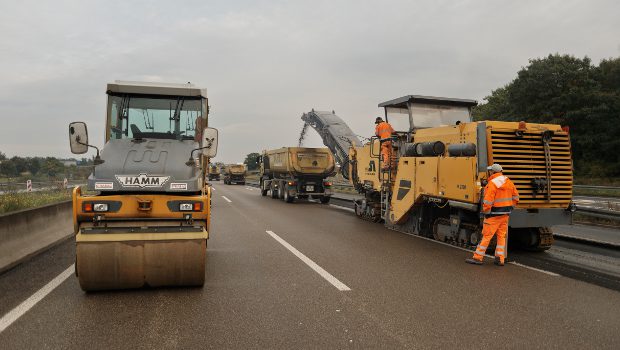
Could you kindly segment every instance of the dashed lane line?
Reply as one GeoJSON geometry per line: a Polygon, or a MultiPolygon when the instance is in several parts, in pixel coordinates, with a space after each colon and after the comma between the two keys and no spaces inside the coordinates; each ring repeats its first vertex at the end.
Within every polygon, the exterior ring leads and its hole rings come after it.
{"type": "Polygon", "coordinates": [[[48,283],[23,302],[3,316],[0,320],[0,333],[4,331],[8,327],[27,312],[40,301],[74,273],[75,269],[75,265],[73,264],[62,272],[48,283]]]}
{"type": "Polygon", "coordinates": [[[225,196],[220,196],[228,202],[231,203],[232,201],[225,196]]]}
{"type": "Polygon", "coordinates": [[[311,268],[340,291],[350,291],[351,289],[332,275],[317,264],[284,240],[272,231],[267,230],[267,233],[301,260],[307,265],[311,268]]]}

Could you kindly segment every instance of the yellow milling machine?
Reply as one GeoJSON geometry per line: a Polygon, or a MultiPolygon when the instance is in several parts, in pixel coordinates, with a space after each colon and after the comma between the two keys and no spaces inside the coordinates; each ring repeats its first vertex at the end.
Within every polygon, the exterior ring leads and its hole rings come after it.
{"type": "MultiPolygon", "coordinates": [[[[372,137],[362,145],[358,138],[334,112],[313,111],[303,115],[302,120],[317,130],[340,164],[342,174],[364,198],[355,201],[355,214],[368,221],[383,222],[389,228],[411,234],[421,235],[467,247],[475,247],[481,238],[481,200],[487,176],[486,167],[494,163],[502,164],[505,174],[514,182],[520,194],[519,204],[511,214],[509,234],[511,241],[532,250],[546,250],[554,243],[550,226],[572,223],[572,213],[576,208],[572,201],[573,170],[569,134],[559,125],[494,121],[471,122],[471,110],[478,102],[471,100],[413,95],[409,95],[379,104],[384,110],[385,118],[396,131],[391,140],[382,140],[372,137]],[[384,165],[380,158],[381,142],[391,141],[394,149],[391,167],[384,171],[384,165]]],[[[368,129],[374,128],[374,118],[368,118],[368,129]]]]}
{"type": "MultiPolygon", "coordinates": [[[[107,85],[108,100],[106,117],[105,143],[100,153],[98,148],[94,169],[88,180],[88,194],[77,186],[73,193],[73,216],[76,245],[76,272],[81,288],[86,291],[111,289],[168,286],[203,286],[205,279],[206,249],[210,223],[210,189],[204,183],[209,161],[217,152],[217,129],[208,128],[208,108],[206,91],[189,84],[126,82],[117,81],[107,85]]],[[[70,145],[73,153],[84,154],[90,146],[86,125],[81,121],[69,124],[70,145]]]]}

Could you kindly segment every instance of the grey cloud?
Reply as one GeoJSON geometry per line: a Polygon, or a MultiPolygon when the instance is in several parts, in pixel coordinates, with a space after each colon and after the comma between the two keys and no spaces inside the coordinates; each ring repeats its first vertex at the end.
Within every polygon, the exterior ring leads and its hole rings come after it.
{"type": "MultiPolygon", "coordinates": [[[[412,93],[481,99],[494,89],[510,81],[528,59],[556,52],[590,56],[595,61],[618,54],[620,4],[615,1],[322,1],[240,1],[223,3],[210,1],[166,2],[95,1],[3,2],[0,17],[0,77],[0,150],[9,154],[70,156],[65,135],[68,121],[87,120],[94,143],[102,144],[106,83],[116,79],[182,82],[190,81],[207,88],[213,113],[210,124],[221,129],[220,161],[241,162],[245,154],[267,148],[295,144],[301,124],[299,115],[312,108],[337,111],[358,134],[369,135],[372,131],[372,120],[382,112],[376,106],[381,101],[412,93]]],[[[319,146],[320,139],[313,134],[307,144],[319,146]]]]}

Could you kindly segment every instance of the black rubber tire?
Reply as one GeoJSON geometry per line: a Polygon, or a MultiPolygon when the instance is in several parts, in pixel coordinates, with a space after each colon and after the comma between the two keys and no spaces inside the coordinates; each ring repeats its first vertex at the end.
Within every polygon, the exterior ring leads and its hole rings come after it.
{"type": "Polygon", "coordinates": [[[294,196],[290,196],[288,191],[284,191],[284,194],[283,199],[284,199],[286,203],[293,203],[295,199],[295,197],[294,196]]]}
{"type": "Polygon", "coordinates": [[[320,198],[320,202],[323,204],[328,204],[330,201],[331,197],[329,196],[321,196],[320,198]]]}
{"type": "Polygon", "coordinates": [[[272,187],[271,190],[271,198],[276,199],[278,198],[278,190],[272,187]]]}
{"type": "Polygon", "coordinates": [[[266,196],[268,191],[268,189],[265,189],[264,186],[264,182],[261,182],[260,185],[261,192],[261,196],[266,196]]]}

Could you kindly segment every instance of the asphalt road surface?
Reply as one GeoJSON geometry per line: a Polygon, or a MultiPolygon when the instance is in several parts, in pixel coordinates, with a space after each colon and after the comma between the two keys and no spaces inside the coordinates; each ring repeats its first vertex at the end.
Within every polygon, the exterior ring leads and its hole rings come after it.
{"type": "Polygon", "coordinates": [[[0,343],[3,348],[63,348],[88,349],[111,348],[278,348],[282,349],[305,348],[579,348],[616,349],[620,341],[620,292],[531,267],[511,264],[504,267],[493,266],[488,259],[484,266],[467,265],[462,261],[472,253],[438,243],[388,230],[381,225],[360,220],[348,209],[308,202],[289,204],[260,195],[258,189],[216,183],[213,202],[213,221],[208,248],[207,276],[204,288],[174,288],[84,293],[69,270],[75,258],[72,240],[67,241],[0,276],[0,343]]]}

